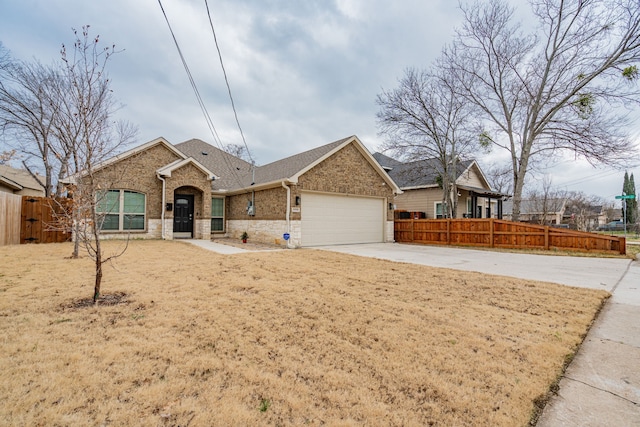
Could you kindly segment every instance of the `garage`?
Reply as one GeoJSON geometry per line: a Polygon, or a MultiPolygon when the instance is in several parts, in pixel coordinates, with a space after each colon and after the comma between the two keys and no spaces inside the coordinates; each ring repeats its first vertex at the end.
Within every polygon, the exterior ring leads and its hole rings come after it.
{"type": "Polygon", "coordinates": [[[384,199],[375,198],[312,193],[303,193],[301,207],[301,246],[311,246],[360,243],[376,243],[384,241],[384,228],[385,220],[384,199]]]}

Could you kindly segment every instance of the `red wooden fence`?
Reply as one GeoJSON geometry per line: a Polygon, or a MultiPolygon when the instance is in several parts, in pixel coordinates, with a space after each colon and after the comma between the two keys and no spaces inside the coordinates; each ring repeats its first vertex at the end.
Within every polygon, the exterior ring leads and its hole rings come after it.
{"type": "Polygon", "coordinates": [[[620,254],[626,254],[626,241],[624,237],[611,236],[524,223],[493,219],[409,219],[394,221],[394,237],[396,242],[411,243],[437,244],[502,248],[553,250],[569,250],[595,252],[606,252],[620,254]]]}
{"type": "Polygon", "coordinates": [[[50,243],[63,242],[71,240],[71,234],[62,230],[59,224],[59,220],[56,214],[63,211],[65,206],[70,206],[70,201],[67,199],[62,199],[57,201],[49,198],[29,196],[23,196],[22,203],[20,243],[50,243]]]}

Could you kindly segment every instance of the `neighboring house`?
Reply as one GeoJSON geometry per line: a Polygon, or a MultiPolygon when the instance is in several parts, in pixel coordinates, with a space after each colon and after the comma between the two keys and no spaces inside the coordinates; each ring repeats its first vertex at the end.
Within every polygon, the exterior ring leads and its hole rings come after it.
{"type": "MultiPolygon", "coordinates": [[[[561,224],[565,213],[567,200],[564,198],[549,198],[547,199],[542,198],[538,199],[522,199],[520,207],[520,213],[519,222],[527,222],[545,225],[556,225],[561,224]]],[[[504,215],[505,219],[512,220],[513,203],[511,200],[504,203],[504,215]]]]}
{"type": "Polygon", "coordinates": [[[173,145],[161,137],[121,154],[96,166],[94,176],[108,184],[107,198],[97,206],[105,216],[102,234],[107,238],[130,232],[141,238],[188,238],[207,239],[218,234],[237,237],[246,230],[250,239],[267,242],[282,241],[284,234],[289,233],[291,246],[306,246],[393,241],[393,196],[401,191],[357,138],[353,136],[254,169],[249,163],[197,139],[173,145]]]}
{"type": "MultiPolygon", "coordinates": [[[[379,153],[374,153],[374,157],[379,162],[403,192],[395,197],[394,203],[397,210],[424,213],[424,217],[433,219],[443,218],[443,191],[438,181],[442,173],[442,168],[437,160],[433,159],[422,160],[404,163],[379,153]]],[[[492,190],[484,174],[475,160],[459,161],[456,174],[457,196],[456,218],[502,218],[502,202],[508,195],[492,190]]]]}
{"type": "Polygon", "coordinates": [[[567,224],[572,228],[583,231],[590,231],[595,230],[600,226],[605,225],[609,220],[605,206],[601,205],[594,205],[574,204],[570,202],[566,208],[563,215],[562,223],[567,224]]]}
{"type": "MultiPolygon", "coordinates": [[[[26,170],[13,168],[6,165],[0,165],[0,192],[6,192],[19,195],[36,196],[40,196],[44,197],[45,193],[44,189],[32,175],[26,170]]],[[[37,177],[43,182],[44,182],[44,177],[37,177]]]]}

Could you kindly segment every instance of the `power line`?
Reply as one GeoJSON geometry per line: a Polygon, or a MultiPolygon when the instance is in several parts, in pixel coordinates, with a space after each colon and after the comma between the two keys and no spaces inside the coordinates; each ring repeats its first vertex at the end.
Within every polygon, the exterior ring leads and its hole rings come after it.
{"type": "MultiPolygon", "coordinates": [[[[199,105],[204,116],[207,124],[215,143],[217,144],[221,151],[224,151],[221,140],[206,107],[185,59],[174,32],[168,19],[167,15],[161,2],[161,0],[157,0],[161,9],[171,34],[185,70],[188,76],[190,83],[195,94],[199,105]]],[[[223,155],[223,158],[228,167],[228,169],[233,175],[240,187],[245,186],[237,173],[236,168],[232,165],[227,157],[223,155]]]]}
{"type": "Polygon", "coordinates": [[[217,39],[208,3],[208,0],[205,0],[206,9],[210,25],[213,35],[221,67],[223,72],[224,78],[228,91],[229,96],[234,114],[235,119],[238,127],[246,150],[250,160],[253,165],[254,161],[252,157],[249,149],[242,129],[239,121],[233,97],[231,91],[226,71],[217,39]]]}

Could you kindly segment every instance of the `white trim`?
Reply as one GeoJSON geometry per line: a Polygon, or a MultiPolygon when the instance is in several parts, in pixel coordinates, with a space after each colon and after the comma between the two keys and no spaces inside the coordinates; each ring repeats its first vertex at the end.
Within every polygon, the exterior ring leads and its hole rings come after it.
{"type": "Polygon", "coordinates": [[[211,211],[210,220],[210,224],[213,219],[222,219],[222,230],[213,230],[212,226],[211,228],[210,226],[210,234],[217,233],[226,233],[226,199],[228,199],[224,196],[212,195],[211,198],[211,204],[213,199],[215,199],[222,200],[223,206],[223,213],[222,217],[216,216],[214,217],[212,212],[211,211]]]}
{"type": "Polygon", "coordinates": [[[432,184],[428,185],[416,186],[406,187],[402,187],[401,189],[404,193],[404,191],[413,190],[428,189],[439,188],[439,185],[437,184],[432,184]]]}
{"type": "Polygon", "coordinates": [[[219,178],[203,165],[195,159],[191,157],[180,160],[181,159],[177,160],[156,170],[156,173],[165,177],[171,177],[172,172],[190,163],[194,165],[204,173],[207,175],[208,180],[214,180],[219,178]]]}
{"type": "Polygon", "coordinates": [[[433,213],[434,219],[444,219],[446,218],[444,214],[444,206],[442,201],[434,201],[434,208],[433,213]],[[441,214],[440,213],[441,218],[438,218],[437,209],[437,205],[442,205],[441,214]]]}
{"type": "Polygon", "coordinates": [[[0,176],[0,182],[5,184],[8,187],[14,190],[20,191],[24,188],[23,186],[12,180],[3,176],[0,176]]]}
{"type": "MultiPolygon", "coordinates": [[[[162,136],[153,140],[112,157],[94,166],[93,171],[95,172],[121,160],[125,159],[159,144],[163,145],[179,157],[183,159],[187,159],[187,156],[176,148],[165,139],[162,136]]],[[[78,173],[68,176],[60,180],[63,184],[74,184],[77,180],[77,178],[83,176],[87,173],[83,171],[78,173]]]]}
{"type": "MultiPolygon", "coordinates": [[[[470,173],[470,169],[475,165],[476,168],[478,172],[478,175],[485,185],[487,189],[492,191],[492,189],[487,179],[476,160],[474,158],[469,165],[464,171],[460,173],[456,179],[456,184],[457,186],[459,180],[461,180],[464,174],[468,172],[470,173]]],[[[461,185],[465,185],[464,183],[460,183],[461,185]]]]}
{"type": "Polygon", "coordinates": [[[402,190],[397,185],[389,176],[387,172],[380,165],[362,143],[357,136],[353,135],[341,144],[305,167],[289,178],[289,182],[297,184],[299,178],[314,167],[321,163],[350,144],[354,143],[356,147],[367,160],[370,165],[374,168],[385,182],[388,185],[393,189],[395,194],[402,194],[402,190]]]}
{"type": "MultiPolygon", "coordinates": [[[[112,233],[136,233],[147,232],[147,222],[148,218],[147,207],[148,196],[147,193],[123,188],[115,188],[106,190],[105,197],[107,192],[118,192],[118,213],[110,212],[96,211],[100,215],[118,215],[118,229],[101,229],[101,233],[107,234],[112,233]],[[125,192],[140,194],[144,196],[144,211],[142,215],[143,217],[143,229],[124,229],[124,219],[127,214],[139,216],[141,214],[135,213],[128,213],[124,212],[124,204],[125,192]]],[[[101,224],[101,226],[104,222],[104,219],[101,224]]]]}

